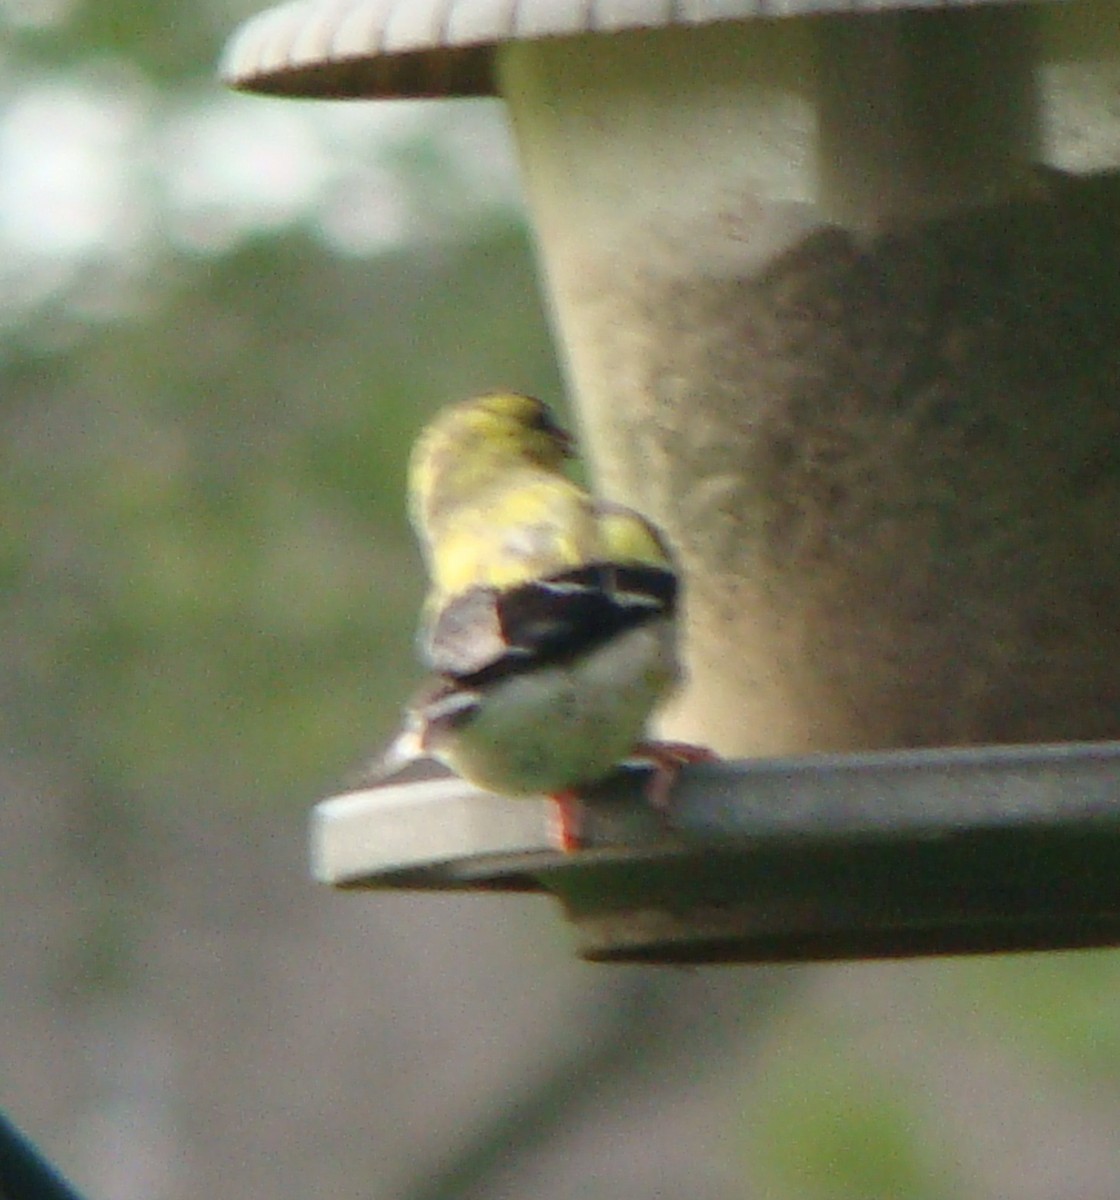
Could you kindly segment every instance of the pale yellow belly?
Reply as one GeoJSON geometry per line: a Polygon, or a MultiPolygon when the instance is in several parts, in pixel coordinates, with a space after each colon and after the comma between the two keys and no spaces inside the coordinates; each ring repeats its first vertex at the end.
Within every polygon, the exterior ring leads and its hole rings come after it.
{"type": "Polygon", "coordinates": [[[437,757],[468,780],[484,788],[509,795],[553,793],[591,783],[606,776],[641,740],[651,714],[680,677],[672,628],[667,622],[651,622],[602,646],[587,658],[500,681],[487,695],[479,715],[431,748],[437,757]]]}

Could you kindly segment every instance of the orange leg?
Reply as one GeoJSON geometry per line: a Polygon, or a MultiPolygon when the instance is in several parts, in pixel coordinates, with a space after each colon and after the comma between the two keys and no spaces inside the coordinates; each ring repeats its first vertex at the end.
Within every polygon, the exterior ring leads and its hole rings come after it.
{"type": "Polygon", "coordinates": [[[670,808],[672,790],[681,769],[688,764],[717,760],[720,756],[708,748],[688,743],[665,741],[640,742],[635,748],[633,756],[651,762],[655,770],[646,792],[647,798],[652,807],[663,814],[670,808]]]}
{"type": "MultiPolygon", "coordinates": [[[[663,814],[670,808],[672,789],[681,769],[688,764],[716,760],[720,757],[708,748],[687,743],[666,741],[645,741],[636,745],[631,757],[650,762],[655,770],[647,786],[646,797],[652,807],[663,814]]],[[[573,853],[583,846],[584,811],[582,797],[578,791],[569,789],[550,794],[548,798],[553,806],[549,827],[549,839],[555,847],[565,853],[573,853]]]]}
{"type": "Polygon", "coordinates": [[[549,827],[550,840],[556,848],[565,853],[570,853],[580,849],[582,842],[583,811],[582,800],[578,792],[570,789],[548,795],[553,805],[549,827]]]}

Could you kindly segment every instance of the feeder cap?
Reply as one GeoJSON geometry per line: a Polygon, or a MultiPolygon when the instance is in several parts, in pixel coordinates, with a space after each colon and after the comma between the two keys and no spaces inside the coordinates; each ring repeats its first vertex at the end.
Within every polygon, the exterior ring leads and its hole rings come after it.
{"type": "Polygon", "coordinates": [[[249,19],[229,42],[219,71],[230,87],[253,92],[319,98],[406,98],[496,95],[493,67],[494,47],[511,42],[819,14],[869,13],[901,9],[945,10],[974,6],[987,0],[830,0],[435,0],[291,0],[249,19]]]}

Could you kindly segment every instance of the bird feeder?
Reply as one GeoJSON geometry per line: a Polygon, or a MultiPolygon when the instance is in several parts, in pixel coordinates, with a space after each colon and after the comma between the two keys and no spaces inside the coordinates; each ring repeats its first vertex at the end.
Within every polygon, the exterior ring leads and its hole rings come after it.
{"type": "MultiPolygon", "coordinates": [[[[801,783],[839,777],[908,831],[875,843],[877,887],[924,845],[1016,812],[1014,797],[1033,793],[1011,750],[932,750],[944,746],[1073,746],[1120,787],[1117,759],[1082,744],[1120,736],[1120,123],[1120,2],[861,4],[827,0],[296,0],[249,20],[227,50],[224,75],[237,88],[299,97],[501,96],[507,103],[561,354],[600,490],[645,512],[666,530],[685,568],[687,689],[665,723],[670,735],[772,763],[793,792],[766,785],[767,804],[807,817],[801,783]],[[899,812],[890,755],[949,753],[960,801],[948,826],[920,830],[899,812]],[[982,756],[994,774],[957,773],[956,753],[982,756]],[[883,755],[884,776],[863,774],[866,754],[883,755]],[[819,755],[800,773],[788,756],[819,755]]],[[[627,893],[618,911],[673,914],[672,935],[651,933],[637,957],[684,957],[690,911],[702,957],[769,955],[746,916],[750,896],[699,892],[690,882],[762,837],[765,885],[745,860],[720,877],[754,882],[771,904],[819,912],[842,902],[859,854],[847,873],[840,858],[814,901],[798,894],[776,848],[813,845],[819,829],[782,820],[762,836],[752,795],[765,769],[749,766],[689,770],[750,818],[694,845],[688,828],[704,807],[698,799],[678,832],[689,846],[613,846],[527,875],[495,849],[492,798],[460,796],[483,823],[460,822],[460,863],[476,852],[555,892],[566,871],[627,893]],[[659,885],[641,871],[659,856],[672,868],[659,885]],[[719,938],[703,922],[723,911],[719,938]]],[[[895,937],[896,953],[1058,943],[1061,937],[1014,938],[1004,916],[977,939],[958,932],[985,909],[973,889],[957,908],[934,887],[919,937],[895,937]]],[[[786,938],[782,955],[890,952],[891,935],[824,937],[827,923],[786,938]]],[[[1011,875],[1016,854],[1061,856],[1061,804],[1047,827],[991,853],[1011,875]]],[[[621,932],[594,939],[595,957],[625,957],[637,942],[621,932]]],[[[1096,893],[1095,940],[1112,938],[1115,910],[1096,893]]],[[[358,807],[376,825],[402,797],[358,807]]],[[[382,864],[355,877],[417,881],[382,864]]]]}

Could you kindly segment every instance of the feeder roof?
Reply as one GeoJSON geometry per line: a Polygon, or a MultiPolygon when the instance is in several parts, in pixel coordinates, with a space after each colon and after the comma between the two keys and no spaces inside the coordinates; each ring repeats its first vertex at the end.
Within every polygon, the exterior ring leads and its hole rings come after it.
{"type": "Polygon", "coordinates": [[[248,20],[226,46],[221,75],[232,86],[246,91],[322,98],[476,96],[496,94],[492,68],[494,47],[504,43],[585,34],[695,26],[732,21],[829,13],[863,13],[902,9],[946,10],[974,6],[987,0],[525,0],[291,0],[248,20]]]}

